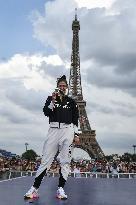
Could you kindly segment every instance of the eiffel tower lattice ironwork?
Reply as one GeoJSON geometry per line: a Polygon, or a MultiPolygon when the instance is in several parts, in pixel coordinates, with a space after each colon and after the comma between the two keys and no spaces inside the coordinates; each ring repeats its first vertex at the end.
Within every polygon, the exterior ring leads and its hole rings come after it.
{"type": "Polygon", "coordinates": [[[77,19],[77,14],[75,14],[75,19],[72,24],[73,36],[72,45],[71,64],[69,82],[69,86],[68,95],[75,99],[77,103],[79,111],[79,130],[80,144],[75,146],[84,150],[88,153],[90,157],[99,158],[103,158],[104,156],[104,154],[98,143],[96,139],[96,135],[95,130],[92,130],[88,119],[85,107],[86,107],[86,101],[83,100],[82,87],[81,82],[80,65],[79,46],[79,36],[80,24],[78,20],[77,19]]]}

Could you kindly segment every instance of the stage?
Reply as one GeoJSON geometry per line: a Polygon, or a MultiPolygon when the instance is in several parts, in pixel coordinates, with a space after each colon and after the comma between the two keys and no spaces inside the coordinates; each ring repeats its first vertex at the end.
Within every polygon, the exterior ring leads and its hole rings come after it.
{"type": "Polygon", "coordinates": [[[59,200],[55,198],[56,191],[58,182],[58,177],[45,177],[41,185],[39,190],[40,198],[32,203],[24,200],[23,196],[33,183],[34,177],[29,176],[23,177],[10,180],[2,181],[0,183],[0,205],[23,205],[27,204],[40,205],[93,205],[136,205],[136,179],[119,179],[115,178],[111,179],[106,179],[84,178],[73,178],[69,177],[67,183],[65,187],[65,191],[68,195],[68,199],[64,201],[65,200],[59,200]]]}

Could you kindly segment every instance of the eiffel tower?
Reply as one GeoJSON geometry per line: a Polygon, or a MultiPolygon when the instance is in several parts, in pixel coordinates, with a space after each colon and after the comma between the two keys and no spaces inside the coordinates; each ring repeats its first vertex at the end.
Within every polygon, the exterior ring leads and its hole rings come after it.
{"type": "Polygon", "coordinates": [[[71,64],[70,70],[69,85],[68,95],[76,100],[77,106],[78,104],[79,114],[79,130],[80,144],[75,146],[78,148],[80,148],[82,149],[88,153],[90,157],[99,159],[104,158],[104,154],[98,143],[96,139],[96,135],[95,130],[92,130],[88,119],[85,107],[86,107],[86,101],[84,101],[82,91],[81,78],[80,69],[80,65],[79,46],[79,35],[80,25],[78,20],[77,19],[77,14],[75,14],[75,19],[72,24],[73,36],[72,45],[71,64]]]}

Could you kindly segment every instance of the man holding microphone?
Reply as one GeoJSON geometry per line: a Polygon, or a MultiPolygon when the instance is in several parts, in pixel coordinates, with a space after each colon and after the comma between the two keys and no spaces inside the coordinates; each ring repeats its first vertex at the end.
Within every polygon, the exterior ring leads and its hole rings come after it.
{"type": "Polygon", "coordinates": [[[50,126],[48,131],[46,140],[45,140],[43,148],[41,164],[37,171],[34,183],[32,187],[30,189],[24,196],[26,198],[37,198],[38,196],[38,189],[40,186],[42,180],[47,171],[49,170],[51,165],[58,150],[59,150],[60,167],[59,174],[60,174],[58,188],[56,197],[60,199],[67,199],[67,196],[63,188],[67,180],[70,169],[71,156],[70,153],[70,146],[73,142],[73,139],[75,143],[79,143],[78,128],[78,116],[79,118],[78,108],[76,102],[71,98],[66,95],[67,90],[68,86],[66,78],[66,76],[64,75],[58,79],[57,83],[57,87],[53,93],[52,92],[52,96],[48,96],[44,107],[43,110],[45,116],[49,117],[49,122],[50,126]]]}

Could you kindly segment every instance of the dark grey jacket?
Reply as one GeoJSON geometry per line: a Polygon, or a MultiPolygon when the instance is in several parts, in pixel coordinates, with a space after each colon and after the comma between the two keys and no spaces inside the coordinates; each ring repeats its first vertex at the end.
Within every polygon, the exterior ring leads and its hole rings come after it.
{"type": "Polygon", "coordinates": [[[74,99],[71,98],[66,95],[65,96],[64,95],[61,103],[61,100],[59,98],[56,100],[55,101],[53,109],[51,109],[48,107],[50,104],[52,100],[52,96],[48,96],[47,100],[46,101],[45,105],[43,109],[44,114],[49,117],[49,123],[52,122],[56,122],[70,124],[72,123],[78,127],[78,120],[79,116],[78,107],[74,99]]]}

